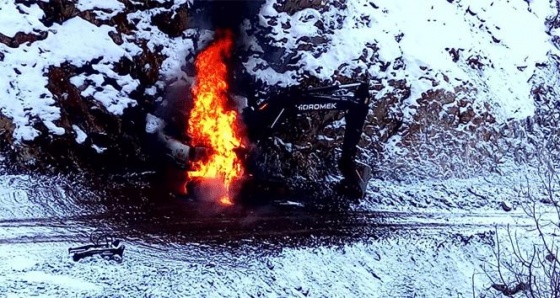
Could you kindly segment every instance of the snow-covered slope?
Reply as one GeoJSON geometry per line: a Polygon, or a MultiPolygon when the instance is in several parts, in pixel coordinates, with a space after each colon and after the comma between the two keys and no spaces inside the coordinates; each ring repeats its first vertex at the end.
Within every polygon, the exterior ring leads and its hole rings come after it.
{"type": "MultiPolygon", "coordinates": [[[[244,36],[247,53],[243,65],[252,75],[268,84],[299,84],[313,78],[325,81],[370,77],[385,87],[377,95],[368,138],[384,145],[366,149],[385,150],[390,157],[407,154],[420,119],[425,119],[427,112],[422,110],[420,101],[438,102],[438,118],[452,118],[450,129],[465,131],[478,115],[491,114],[491,121],[477,121],[483,124],[502,123],[509,119],[522,119],[535,113],[531,91],[534,83],[528,80],[555,49],[545,26],[546,18],[555,14],[555,6],[549,2],[499,1],[483,4],[473,1],[395,3],[391,1],[304,2],[292,1],[282,4],[269,0],[261,8],[257,20],[245,21],[244,36]],[[440,94],[451,93],[451,100],[442,102],[440,94]],[[438,90],[435,97],[429,90],[438,90]]],[[[185,21],[170,25],[170,21],[187,14],[189,5],[188,1],[160,1],[161,5],[151,6],[116,0],[95,4],[91,1],[67,2],[58,8],[49,3],[19,4],[5,0],[0,9],[1,20],[0,67],[5,76],[0,82],[0,113],[11,124],[2,137],[16,148],[42,135],[77,142],[74,148],[102,153],[123,142],[112,135],[138,133],[104,126],[105,119],[98,112],[118,118],[133,107],[145,115],[163,93],[167,82],[179,79],[191,81],[188,65],[198,48],[211,39],[211,35],[189,27],[185,21]]],[[[142,126],[142,115],[135,115],[135,127],[142,126]]]]}
{"type": "MultiPolygon", "coordinates": [[[[316,2],[298,2],[294,5],[279,5],[274,1],[268,1],[261,9],[258,23],[246,23],[246,28],[257,31],[248,38],[247,47],[252,56],[245,63],[246,68],[258,78],[271,83],[284,84],[297,84],[318,78],[325,81],[363,79],[367,76],[385,87],[376,95],[361,144],[364,149],[362,157],[381,171],[400,178],[408,175],[437,177],[468,176],[494,170],[519,142],[496,141],[509,138],[511,126],[518,127],[517,121],[533,115],[535,109],[532,91],[537,82],[531,79],[547,64],[554,64],[549,57],[557,51],[551,40],[545,21],[556,12],[553,2],[496,1],[483,4],[473,1],[426,1],[410,3],[397,3],[393,1],[325,1],[320,5],[316,2]]],[[[335,139],[342,133],[335,127],[329,137],[335,139]]],[[[312,135],[308,142],[318,142],[312,135]]]]}
{"type": "MultiPolygon", "coordinates": [[[[549,77],[557,71],[557,47],[553,20],[557,13],[555,1],[495,1],[483,3],[475,1],[427,1],[402,3],[393,1],[325,1],[320,2],[290,1],[282,5],[273,0],[262,6],[258,22],[245,22],[247,32],[256,32],[246,36],[250,58],[243,64],[255,77],[267,82],[283,85],[321,81],[348,81],[368,78],[384,87],[376,94],[361,143],[361,158],[375,168],[380,176],[401,179],[420,177],[469,177],[491,172],[499,172],[498,168],[512,160],[523,161],[537,150],[534,140],[528,142],[526,136],[542,129],[537,125],[527,128],[537,111],[538,118],[555,119],[552,113],[543,114],[543,101],[535,100],[535,89],[556,93],[557,87],[549,77]]],[[[309,144],[331,145],[340,141],[341,127],[336,122],[328,126],[327,138],[320,139],[311,135],[300,145],[305,148],[309,144]]],[[[308,164],[322,162],[316,158],[308,164]]],[[[550,94],[552,105],[556,102],[550,94]]],[[[310,151],[321,149],[317,146],[310,151]]]]}
{"type": "MultiPolygon", "coordinates": [[[[548,81],[534,78],[546,70],[556,72],[555,22],[546,22],[557,15],[556,1],[514,1],[500,0],[484,3],[472,0],[407,2],[358,0],[354,1],[288,1],[266,0],[255,17],[244,22],[239,40],[243,40],[240,61],[253,80],[261,80],[267,85],[319,84],[330,82],[368,79],[383,87],[376,95],[361,144],[361,159],[381,169],[398,169],[399,175],[415,172],[446,176],[466,168],[464,175],[490,170],[520,144],[512,141],[510,127],[522,125],[514,134],[524,131],[523,120],[534,115],[540,104],[534,101],[536,86],[557,88],[548,81]],[[413,167],[402,167],[412,161],[413,167]]],[[[186,0],[141,2],[127,1],[27,1],[23,3],[1,0],[0,7],[0,70],[4,75],[0,82],[0,127],[6,150],[17,152],[16,159],[26,162],[52,160],[68,156],[77,165],[76,159],[100,153],[120,160],[128,155],[141,157],[146,120],[160,102],[169,83],[179,80],[191,83],[193,78],[192,63],[194,55],[212,39],[212,32],[198,29],[190,22],[191,2],[186,0]],[[66,153],[61,154],[60,146],[67,146],[66,153]]],[[[326,139],[340,140],[340,126],[334,121],[326,139]]],[[[325,140],[311,136],[307,141],[315,145],[325,140]]]]}
{"type": "MultiPolygon", "coordinates": [[[[289,62],[289,71],[280,74],[262,66],[264,64],[259,58],[266,55],[262,52],[256,53],[247,65],[258,77],[266,81],[287,84],[297,84],[305,74],[329,81],[336,75],[349,77],[369,75],[386,81],[405,79],[411,90],[411,94],[402,109],[407,111],[404,117],[410,117],[421,94],[432,89],[442,89],[454,92],[455,88],[471,84],[477,91],[476,108],[483,109],[483,103],[489,103],[493,109],[493,114],[500,120],[531,116],[534,109],[530,93],[532,85],[528,80],[534,73],[537,64],[548,61],[548,53],[555,50],[546,31],[545,19],[555,13],[554,5],[546,1],[494,1],[490,2],[470,1],[408,1],[404,2],[359,0],[355,1],[323,1],[327,4],[304,9],[291,14],[282,11],[274,0],[269,0],[261,10],[260,23],[255,27],[271,32],[266,35],[271,40],[261,41],[263,47],[271,45],[279,49],[284,49],[281,59],[294,55],[296,62],[289,62]],[[311,47],[310,51],[301,50],[311,47]]],[[[248,45],[258,51],[259,40],[248,45]]]]}

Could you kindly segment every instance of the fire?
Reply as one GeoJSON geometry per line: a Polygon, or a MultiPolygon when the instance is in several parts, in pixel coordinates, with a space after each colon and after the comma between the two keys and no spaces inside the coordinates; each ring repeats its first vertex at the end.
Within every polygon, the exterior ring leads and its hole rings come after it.
{"type": "Polygon", "coordinates": [[[226,194],[221,194],[218,202],[224,205],[232,205],[231,194],[231,186],[233,181],[242,176],[243,172],[242,164],[233,150],[242,146],[241,130],[238,125],[237,120],[238,115],[237,111],[232,109],[228,103],[228,69],[224,60],[229,58],[233,45],[233,37],[231,31],[217,32],[217,39],[207,48],[198,54],[195,63],[197,78],[192,90],[194,106],[190,112],[188,123],[188,133],[191,138],[191,146],[203,146],[210,149],[209,156],[203,160],[193,162],[193,171],[189,173],[189,177],[217,180],[222,183],[226,194]]]}

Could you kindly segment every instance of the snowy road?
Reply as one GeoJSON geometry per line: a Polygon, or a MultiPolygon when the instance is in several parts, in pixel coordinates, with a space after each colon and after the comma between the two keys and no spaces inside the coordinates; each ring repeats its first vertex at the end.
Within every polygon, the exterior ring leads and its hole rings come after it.
{"type": "Polygon", "coordinates": [[[325,297],[371,296],[376,297],[408,297],[471,296],[473,273],[477,293],[489,285],[480,267],[491,255],[492,232],[495,226],[529,227],[530,223],[521,213],[432,210],[423,212],[386,211],[320,211],[291,206],[216,209],[212,210],[178,200],[156,205],[138,200],[137,204],[107,204],[105,196],[85,188],[79,188],[62,178],[39,178],[22,175],[10,176],[0,176],[0,291],[0,297],[52,296],[103,297],[220,297],[224,296],[257,297],[261,296],[284,297],[300,296],[325,297]],[[87,243],[91,232],[100,228],[107,230],[125,240],[126,249],[123,263],[96,258],[73,262],[68,255],[67,248],[87,243]]]}
{"type": "Polygon", "coordinates": [[[384,212],[350,212],[343,214],[315,214],[304,212],[292,212],[284,214],[254,216],[242,218],[227,217],[221,213],[221,217],[191,218],[176,220],[168,217],[163,224],[152,218],[143,219],[136,217],[120,225],[110,221],[108,216],[103,215],[76,217],[53,217],[22,219],[0,219],[0,244],[46,242],[67,242],[86,241],[93,230],[101,228],[123,239],[151,243],[187,244],[191,243],[210,244],[222,244],[228,246],[235,246],[246,243],[275,243],[279,245],[304,245],[310,241],[317,245],[317,239],[321,239],[326,243],[350,241],[371,238],[378,239],[411,232],[440,233],[484,232],[499,227],[530,227],[533,222],[522,213],[513,214],[493,213],[479,214],[384,212]],[[96,224],[98,222],[106,222],[112,225],[96,224]]]}

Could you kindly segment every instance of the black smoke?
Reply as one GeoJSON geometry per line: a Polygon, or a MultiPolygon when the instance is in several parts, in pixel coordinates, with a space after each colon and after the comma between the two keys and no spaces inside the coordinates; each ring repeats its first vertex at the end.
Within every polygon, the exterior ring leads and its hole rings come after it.
{"type": "Polygon", "coordinates": [[[242,25],[246,21],[252,24],[258,21],[258,17],[261,7],[267,1],[263,0],[193,0],[193,4],[190,8],[191,14],[191,21],[194,26],[200,30],[209,30],[217,32],[228,30],[233,33],[235,41],[234,49],[230,58],[227,62],[230,66],[230,92],[233,94],[242,95],[248,97],[251,102],[256,101],[254,97],[260,85],[256,83],[254,78],[248,74],[242,64],[250,54],[243,49],[247,48],[247,40],[243,40],[242,30],[244,30],[242,25]]]}
{"type": "Polygon", "coordinates": [[[262,5],[266,1],[262,0],[194,0],[192,8],[194,12],[193,15],[193,20],[198,28],[213,30],[222,29],[230,29],[234,34],[238,34],[244,20],[255,21],[262,5]]]}

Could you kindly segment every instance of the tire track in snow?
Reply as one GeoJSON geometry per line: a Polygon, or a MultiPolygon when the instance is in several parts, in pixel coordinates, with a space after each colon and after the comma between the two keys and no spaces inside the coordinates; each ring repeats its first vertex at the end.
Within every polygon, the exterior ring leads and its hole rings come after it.
{"type": "Polygon", "coordinates": [[[330,237],[340,237],[349,239],[387,236],[396,232],[471,232],[490,230],[497,226],[531,227],[532,222],[520,214],[499,214],[494,213],[482,214],[426,213],[388,212],[384,211],[332,213],[310,213],[298,211],[268,216],[264,215],[256,215],[251,218],[239,216],[226,218],[222,213],[218,221],[215,217],[193,218],[167,218],[163,222],[161,218],[151,217],[111,218],[112,214],[104,214],[77,216],[22,219],[0,219],[0,243],[6,242],[17,243],[18,236],[22,242],[31,242],[35,239],[42,242],[68,240],[85,239],[95,228],[104,228],[125,239],[159,239],[165,242],[188,243],[192,242],[207,243],[250,243],[255,240],[281,240],[287,237],[291,238],[330,237]],[[122,224],[116,224],[118,219],[122,224]]]}
{"type": "Polygon", "coordinates": [[[18,239],[26,243],[35,241],[48,242],[50,238],[54,242],[83,240],[92,231],[99,228],[107,230],[119,237],[136,241],[176,244],[198,243],[236,245],[271,243],[278,245],[301,245],[351,241],[368,238],[379,239],[397,233],[472,233],[491,230],[496,226],[531,226],[532,222],[519,213],[396,212],[388,211],[328,211],[290,206],[273,205],[256,207],[236,206],[232,208],[213,209],[201,204],[177,200],[154,204],[150,201],[133,200],[130,195],[123,201],[111,200],[96,194],[74,189],[64,190],[68,186],[63,179],[51,178],[36,179],[24,175],[0,176],[0,242],[17,243],[18,239]]]}

